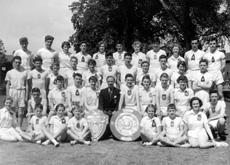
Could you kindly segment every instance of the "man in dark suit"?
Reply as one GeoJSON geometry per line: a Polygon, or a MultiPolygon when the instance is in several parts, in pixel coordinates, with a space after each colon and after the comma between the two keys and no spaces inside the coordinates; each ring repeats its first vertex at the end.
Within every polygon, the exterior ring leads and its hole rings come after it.
{"type": "Polygon", "coordinates": [[[108,76],[106,80],[108,85],[108,88],[103,89],[100,91],[99,98],[99,105],[98,109],[102,110],[103,112],[109,116],[109,118],[111,118],[113,114],[114,111],[117,111],[120,97],[120,89],[114,87],[115,79],[113,76],[108,76]]]}

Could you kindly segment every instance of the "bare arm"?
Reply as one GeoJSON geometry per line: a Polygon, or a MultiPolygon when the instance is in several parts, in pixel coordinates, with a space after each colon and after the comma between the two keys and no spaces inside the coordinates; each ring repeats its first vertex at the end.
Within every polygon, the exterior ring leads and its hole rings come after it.
{"type": "Polygon", "coordinates": [[[123,104],[124,100],[124,94],[121,94],[120,98],[119,103],[118,111],[122,109],[123,104]]]}
{"type": "Polygon", "coordinates": [[[6,95],[9,96],[9,93],[10,81],[7,81],[6,88],[6,95]]]}

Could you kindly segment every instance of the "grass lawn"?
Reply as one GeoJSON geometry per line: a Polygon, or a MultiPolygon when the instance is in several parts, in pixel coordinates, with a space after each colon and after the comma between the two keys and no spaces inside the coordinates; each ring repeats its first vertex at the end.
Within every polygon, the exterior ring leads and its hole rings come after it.
{"type": "MultiPolygon", "coordinates": [[[[55,148],[54,146],[50,145],[45,147],[34,144],[28,143],[19,142],[15,143],[9,143],[0,141],[0,164],[4,165],[13,164],[17,165],[50,164],[67,164],[106,165],[131,165],[135,164],[138,165],[142,165],[159,164],[157,165],[171,164],[175,165],[180,164],[189,164],[199,165],[203,164],[208,165],[226,165],[230,164],[230,147],[224,148],[196,149],[176,148],[152,146],[148,147],[142,147],[139,143],[139,141],[135,142],[123,142],[110,139],[108,140],[100,141],[92,144],[91,146],[78,145],[72,146],[68,143],[61,144],[59,148],[55,148]]],[[[227,103],[227,115],[230,116],[230,110],[229,112],[230,103],[227,103]]],[[[2,96],[0,96],[0,107],[2,107],[2,96]]],[[[227,136],[226,142],[230,144],[229,136],[227,136]]],[[[230,118],[227,119],[228,127],[230,124],[230,118]]],[[[230,136],[230,128],[226,131],[230,136]]],[[[24,123],[26,128],[27,121],[25,119],[24,123]]]]}

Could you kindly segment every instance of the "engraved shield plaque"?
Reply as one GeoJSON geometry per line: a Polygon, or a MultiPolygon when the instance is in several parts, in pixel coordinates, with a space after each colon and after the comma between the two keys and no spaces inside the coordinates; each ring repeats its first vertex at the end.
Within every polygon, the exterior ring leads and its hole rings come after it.
{"type": "Polygon", "coordinates": [[[132,109],[122,109],[124,110],[115,112],[111,119],[110,126],[111,131],[116,138],[121,140],[124,141],[133,141],[140,137],[140,124],[142,117],[140,113],[139,112],[132,109]]]}
{"type": "Polygon", "coordinates": [[[89,125],[90,131],[91,131],[92,139],[93,141],[97,141],[102,137],[105,132],[108,122],[108,116],[103,113],[102,111],[98,110],[94,110],[90,112],[85,116],[85,117],[89,125]]]}

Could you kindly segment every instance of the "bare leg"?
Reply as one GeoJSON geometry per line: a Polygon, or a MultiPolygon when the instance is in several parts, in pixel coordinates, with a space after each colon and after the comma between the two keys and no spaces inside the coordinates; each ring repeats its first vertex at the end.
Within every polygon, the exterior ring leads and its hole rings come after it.
{"type": "Polygon", "coordinates": [[[9,135],[2,135],[1,137],[0,135],[0,139],[4,141],[11,142],[17,142],[18,140],[15,136],[9,135]]]}
{"type": "Polygon", "coordinates": [[[173,147],[178,147],[181,145],[176,144],[176,143],[171,141],[168,137],[161,137],[160,139],[161,143],[163,143],[165,145],[173,147]]]}
{"type": "Polygon", "coordinates": [[[22,126],[24,114],[23,108],[21,107],[19,107],[18,110],[18,120],[19,126],[21,129],[22,126]]]}

